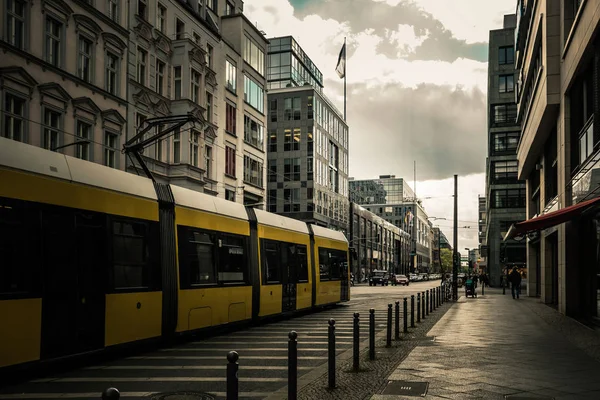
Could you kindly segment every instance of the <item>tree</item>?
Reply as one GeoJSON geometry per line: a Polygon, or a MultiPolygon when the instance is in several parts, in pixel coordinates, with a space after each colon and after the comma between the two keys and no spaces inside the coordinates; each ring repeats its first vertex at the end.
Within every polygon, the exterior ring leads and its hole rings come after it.
{"type": "Polygon", "coordinates": [[[444,273],[452,271],[452,266],[453,252],[450,250],[445,248],[440,250],[441,265],[441,269],[442,273],[444,273]]]}

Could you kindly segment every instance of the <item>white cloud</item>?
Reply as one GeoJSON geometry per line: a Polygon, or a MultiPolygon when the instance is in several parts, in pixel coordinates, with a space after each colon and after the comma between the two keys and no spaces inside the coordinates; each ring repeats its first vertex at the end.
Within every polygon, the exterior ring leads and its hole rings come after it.
{"type": "MultiPolygon", "coordinates": [[[[245,12],[250,20],[267,33],[268,37],[292,35],[325,76],[326,83],[325,92],[339,108],[344,108],[340,89],[333,86],[332,81],[340,82],[335,71],[338,53],[346,36],[348,41],[349,55],[347,62],[348,84],[359,83],[367,85],[369,96],[376,96],[377,90],[385,90],[384,84],[396,84],[406,87],[415,87],[422,83],[463,87],[467,90],[477,88],[485,94],[487,90],[487,64],[468,59],[460,58],[453,62],[393,59],[376,52],[376,48],[386,40],[396,45],[399,51],[415,49],[427,36],[417,37],[412,27],[408,25],[398,25],[397,29],[385,31],[386,37],[376,36],[372,28],[352,35],[348,23],[324,18],[317,15],[307,15],[304,20],[296,19],[292,5],[287,0],[252,0],[245,3],[245,12]]],[[[420,0],[416,2],[438,20],[458,38],[470,43],[487,42],[490,29],[501,28],[501,15],[514,9],[514,0],[420,0]]],[[[459,226],[471,226],[459,229],[459,249],[478,247],[478,194],[484,193],[485,173],[459,177],[459,226]]],[[[453,178],[440,180],[419,182],[417,186],[419,197],[435,197],[423,200],[428,215],[448,219],[435,222],[441,228],[452,244],[453,192],[453,178]]],[[[350,162],[352,171],[366,170],[369,165],[378,163],[384,167],[380,174],[390,173],[402,177],[398,153],[393,159],[356,157],[351,146],[350,162]]],[[[359,138],[365,138],[372,134],[369,130],[359,131],[358,126],[368,127],[373,116],[355,112],[348,115],[352,145],[359,138]]],[[[443,147],[445,139],[461,143],[461,137],[445,138],[448,124],[436,122],[439,126],[440,141],[431,142],[424,147],[443,147]]],[[[353,97],[353,93],[348,92],[348,109],[360,110],[360,106],[352,107],[351,103],[359,104],[370,101],[368,97],[353,97]]],[[[481,119],[471,118],[468,124],[478,123],[471,130],[480,131],[484,139],[486,134],[485,115],[481,119]]],[[[429,154],[431,149],[414,149],[412,156],[419,160],[419,152],[429,154]]],[[[394,6],[406,0],[371,0],[387,3],[394,6]]],[[[416,114],[400,122],[412,126],[411,120],[416,114]]],[[[445,165],[444,170],[454,171],[457,166],[445,165]]],[[[481,159],[485,159],[485,145],[480,150],[481,159]]],[[[421,135],[411,131],[405,141],[411,141],[411,135],[421,135]]],[[[390,109],[388,114],[398,114],[396,110],[390,109]]],[[[432,113],[440,114],[439,110],[431,109],[432,113]]],[[[406,177],[413,177],[411,171],[406,177]]]]}

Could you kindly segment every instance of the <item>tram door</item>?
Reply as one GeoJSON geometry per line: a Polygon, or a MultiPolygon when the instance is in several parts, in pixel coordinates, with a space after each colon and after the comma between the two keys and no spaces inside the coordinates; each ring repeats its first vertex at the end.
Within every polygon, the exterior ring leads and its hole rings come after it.
{"type": "Polygon", "coordinates": [[[282,274],[282,312],[296,311],[298,274],[298,252],[297,245],[289,243],[280,242],[280,246],[282,274]]]}
{"type": "Polygon", "coordinates": [[[50,358],[64,356],[102,348],[104,344],[104,322],[106,270],[106,239],[105,220],[103,216],[91,213],[59,209],[55,209],[42,212],[43,272],[44,278],[42,312],[42,358],[50,358]]]}

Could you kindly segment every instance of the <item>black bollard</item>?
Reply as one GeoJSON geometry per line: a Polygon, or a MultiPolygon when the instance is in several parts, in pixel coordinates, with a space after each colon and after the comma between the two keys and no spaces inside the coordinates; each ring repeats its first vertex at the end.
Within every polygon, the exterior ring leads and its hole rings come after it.
{"type": "Polygon", "coordinates": [[[413,295],[411,295],[411,328],[414,328],[415,326],[415,321],[414,317],[415,309],[415,296],[413,295]]]}
{"type": "Polygon", "coordinates": [[[422,292],[422,308],[421,306],[422,315],[421,317],[424,321],[426,314],[426,303],[425,292],[422,292]]]}
{"type": "Polygon", "coordinates": [[[289,337],[288,346],[288,400],[297,400],[297,333],[294,331],[290,331],[288,337],[289,337]]]}
{"type": "Polygon", "coordinates": [[[335,358],[336,354],[335,343],[335,320],[330,318],[329,322],[328,337],[329,341],[328,356],[328,373],[329,389],[335,389],[336,385],[336,375],[335,358]]]}
{"type": "Polygon", "coordinates": [[[400,320],[399,322],[400,316],[400,302],[396,300],[395,305],[395,340],[399,340],[400,338],[400,320]]]}
{"type": "Polygon", "coordinates": [[[436,295],[435,288],[432,289],[433,303],[432,301],[433,305],[433,310],[435,311],[437,307],[437,302],[436,304],[437,299],[436,295]]]}
{"type": "Polygon", "coordinates": [[[372,307],[369,311],[370,315],[369,316],[369,354],[370,360],[375,360],[375,311],[372,307]]]}
{"type": "Polygon", "coordinates": [[[392,331],[392,304],[388,304],[387,321],[387,332],[386,343],[386,347],[391,347],[392,331]]]}
{"type": "Polygon", "coordinates": [[[431,312],[435,311],[435,302],[434,289],[430,289],[430,312],[431,312]]]}
{"type": "Polygon", "coordinates": [[[120,397],[120,392],[115,388],[111,387],[109,388],[108,388],[103,391],[101,396],[102,400],[118,400],[120,397]]]}
{"type": "Polygon", "coordinates": [[[359,328],[360,330],[359,321],[359,313],[354,313],[353,340],[353,368],[356,373],[359,369],[359,361],[360,339],[360,335],[359,328]]]}
{"type": "Polygon", "coordinates": [[[429,294],[429,290],[428,290],[425,292],[426,296],[426,314],[428,317],[429,313],[430,303],[429,294]]]}
{"type": "Polygon", "coordinates": [[[484,293],[485,284],[483,281],[481,286],[482,290],[482,293],[481,293],[483,297],[484,293]]]}
{"type": "Polygon", "coordinates": [[[421,295],[419,292],[417,295],[417,322],[420,323],[421,319],[421,295]]]}
{"type": "Polygon", "coordinates": [[[403,331],[404,333],[408,333],[408,304],[407,299],[408,298],[404,297],[403,302],[403,310],[404,316],[403,320],[404,322],[403,331]]]}
{"type": "Polygon", "coordinates": [[[230,351],[227,356],[228,363],[227,368],[227,381],[226,396],[227,400],[238,400],[239,392],[238,372],[239,366],[238,362],[239,356],[236,351],[230,351]]]}

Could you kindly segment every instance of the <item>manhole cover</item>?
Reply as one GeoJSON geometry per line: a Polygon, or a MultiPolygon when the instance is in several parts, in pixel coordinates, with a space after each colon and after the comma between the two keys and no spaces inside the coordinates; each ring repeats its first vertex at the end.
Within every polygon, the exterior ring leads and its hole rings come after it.
{"type": "Polygon", "coordinates": [[[206,393],[198,392],[173,392],[171,393],[163,393],[157,394],[152,396],[152,400],[215,400],[215,397],[206,393]]]}
{"type": "Polygon", "coordinates": [[[420,382],[398,381],[389,381],[387,385],[382,394],[387,395],[413,396],[420,397],[424,397],[427,393],[429,382],[420,382]]]}

